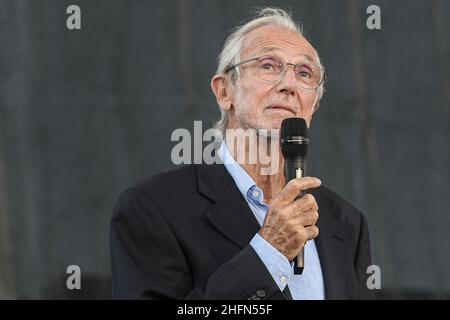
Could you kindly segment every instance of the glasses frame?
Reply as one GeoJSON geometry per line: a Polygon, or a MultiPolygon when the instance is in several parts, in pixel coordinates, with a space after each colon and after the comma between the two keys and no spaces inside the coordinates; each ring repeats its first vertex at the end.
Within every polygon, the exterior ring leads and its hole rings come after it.
{"type": "MultiPolygon", "coordinates": [[[[272,81],[264,79],[262,77],[259,71],[259,62],[258,65],[258,74],[261,80],[272,83],[276,83],[279,82],[287,71],[286,65],[287,66],[292,66],[295,72],[295,70],[296,66],[300,64],[286,63],[281,57],[279,59],[283,62],[284,70],[280,75],[280,79],[278,80],[272,81]]],[[[264,57],[269,57],[272,55],[264,55],[262,56],[261,56],[242,61],[236,64],[230,65],[226,68],[224,72],[225,74],[234,69],[246,63],[253,61],[258,61],[258,63],[260,59],[264,57]]],[[[319,66],[317,66],[321,73],[321,79],[319,83],[314,87],[307,86],[299,81],[297,81],[299,86],[305,89],[314,90],[315,90],[320,87],[323,83],[325,79],[325,72],[323,68],[319,66]]]]}

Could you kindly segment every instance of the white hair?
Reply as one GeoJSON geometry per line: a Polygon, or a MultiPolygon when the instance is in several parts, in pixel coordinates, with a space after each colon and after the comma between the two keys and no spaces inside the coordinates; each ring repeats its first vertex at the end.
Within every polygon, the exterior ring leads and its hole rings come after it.
{"type": "MultiPolygon", "coordinates": [[[[273,7],[267,7],[258,10],[254,18],[243,25],[236,27],[227,38],[218,59],[218,65],[217,74],[224,74],[228,67],[240,62],[240,57],[243,47],[245,36],[254,30],[261,27],[270,25],[279,26],[291,31],[296,32],[303,36],[302,27],[295,22],[291,14],[282,9],[273,7]]],[[[214,127],[224,133],[228,122],[228,111],[221,110],[221,119],[215,123],[214,127]]],[[[317,89],[317,97],[314,109],[317,110],[324,91],[324,80],[317,89]]],[[[231,72],[230,80],[233,85],[240,75],[239,72],[239,68],[235,68],[229,72],[231,72]]],[[[316,59],[319,66],[323,69],[321,61],[317,53],[316,54],[316,59]]]]}

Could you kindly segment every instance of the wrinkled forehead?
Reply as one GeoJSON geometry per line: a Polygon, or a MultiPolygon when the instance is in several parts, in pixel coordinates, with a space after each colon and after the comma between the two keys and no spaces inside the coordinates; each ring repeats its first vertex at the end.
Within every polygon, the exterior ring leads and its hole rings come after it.
{"type": "Polygon", "coordinates": [[[317,55],[315,50],[311,44],[300,34],[282,27],[276,26],[263,26],[252,31],[245,36],[241,58],[250,58],[270,51],[283,53],[285,55],[293,58],[303,56],[311,57],[314,61],[317,55]]]}

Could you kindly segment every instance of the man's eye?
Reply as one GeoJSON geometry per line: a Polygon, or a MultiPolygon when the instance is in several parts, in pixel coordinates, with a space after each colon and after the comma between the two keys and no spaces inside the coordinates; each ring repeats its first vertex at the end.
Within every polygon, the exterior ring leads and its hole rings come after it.
{"type": "Polygon", "coordinates": [[[261,68],[265,70],[273,70],[275,68],[275,64],[273,62],[267,61],[269,62],[262,62],[261,64],[261,68]]]}
{"type": "Polygon", "coordinates": [[[276,60],[269,58],[265,58],[260,61],[260,68],[266,71],[273,71],[278,69],[279,68],[279,64],[276,60]]]}
{"type": "Polygon", "coordinates": [[[301,71],[298,73],[301,77],[310,78],[312,77],[312,74],[310,72],[306,71],[301,71]]]}
{"type": "Polygon", "coordinates": [[[301,66],[297,66],[297,75],[302,78],[306,78],[308,79],[313,77],[313,73],[311,69],[311,68],[308,67],[310,66],[302,65],[301,66]]]}

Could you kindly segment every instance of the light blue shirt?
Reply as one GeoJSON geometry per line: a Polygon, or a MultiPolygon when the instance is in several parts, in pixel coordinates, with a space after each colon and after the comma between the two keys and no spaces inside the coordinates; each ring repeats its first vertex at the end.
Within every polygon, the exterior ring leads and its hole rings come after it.
{"type": "MultiPolygon", "coordinates": [[[[294,300],[323,300],[325,296],[323,278],[320,262],[314,240],[308,241],[304,249],[305,261],[305,265],[302,275],[293,274],[293,263],[290,263],[286,257],[256,233],[250,243],[253,248],[261,259],[282,292],[287,284],[294,300]]],[[[233,158],[226,146],[225,142],[222,142],[218,153],[224,164],[227,170],[232,177],[241,193],[245,199],[260,225],[262,226],[269,207],[264,201],[264,195],[262,190],[257,186],[252,178],[247,173],[233,158]]]]}

